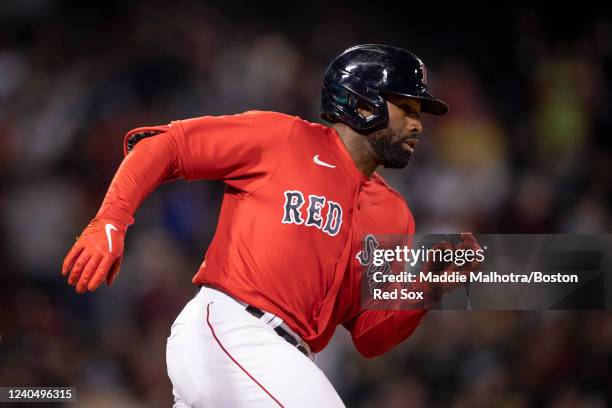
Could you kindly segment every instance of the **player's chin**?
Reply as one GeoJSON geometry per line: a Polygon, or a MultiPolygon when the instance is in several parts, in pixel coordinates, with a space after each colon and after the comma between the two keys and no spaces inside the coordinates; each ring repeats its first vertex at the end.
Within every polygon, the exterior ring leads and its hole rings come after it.
{"type": "Polygon", "coordinates": [[[390,157],[385,158],[383,165],[385,168],[400,169],[406,167],[410,160],[412,153],[405,151],[394,155],[390,157]]]}

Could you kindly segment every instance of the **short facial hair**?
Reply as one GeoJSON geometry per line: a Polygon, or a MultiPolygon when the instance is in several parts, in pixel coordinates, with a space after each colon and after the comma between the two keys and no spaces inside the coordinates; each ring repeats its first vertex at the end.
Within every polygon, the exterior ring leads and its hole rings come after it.
{"type": "Polygon", "coordinates": [[[410,152],[404,149],[402,145],[403,141],[399,138],[393,130],[386,128],[371,133],[365,136],[372,147],[378,159],[380,164],[387,168],[404,168],[408,163],[411,156],[410,152]]]}

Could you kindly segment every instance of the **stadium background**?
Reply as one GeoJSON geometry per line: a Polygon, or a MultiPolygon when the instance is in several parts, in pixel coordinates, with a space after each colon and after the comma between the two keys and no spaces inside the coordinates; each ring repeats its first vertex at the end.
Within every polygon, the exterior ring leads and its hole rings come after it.
{"type": "MultiPolygon", "coordinates": [[[[408,169],[385,173],[390,183],[404,194],[414,213],[418,232],[543,233],[609,233],[611,224],[612,18],[572,7],[568,15],[552,17],[547,8],[498,7],[493,14],[424,11],[363,2],[340,4],[312,1],[302,11],[279,3],[191,2],[105,2],[95,6],[76,1],[16,0],[0,4],[0,385],[75,385],[80,406],[154,407],[171,405],[170,385],[165,372],[164,349],[171,322],[194,292],[190,281],[213,234],[223,187],[219,183],[174,183],[163,186],[145,201],[128,233],[126,258],[115,287],[77,297],[60,276],[60,264],[75,237],[93,216],[122,157],[122,135],[131,128],[194,116],[235,113],[252,109],[271,109],[317,121],[321,76],[328,61],[341,50],[356,43],[379,42],[405,47],[428,63],[432,92],[448,102],[452,111],[443,118],[424,117],[425,135],[408,169]]],[[[503,406],[600,407],[612,405],[612,314],[604,312],[437,312],[430,313],[411,339],[381,359],[365,360],[356,354],[343,328],[318,360],[349,407],[503,406]]]]}

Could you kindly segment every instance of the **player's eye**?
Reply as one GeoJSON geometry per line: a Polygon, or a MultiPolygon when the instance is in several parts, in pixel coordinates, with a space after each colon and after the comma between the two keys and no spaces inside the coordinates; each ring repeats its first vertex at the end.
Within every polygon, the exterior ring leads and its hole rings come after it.
{"type": "Polygon", "coordinates": [[[415,109],[415,107],[408,104],[403,104],[401,107],[404,112],[408,115],[414,114],[418,114],[419,113],[417,109],[415,109]]]}

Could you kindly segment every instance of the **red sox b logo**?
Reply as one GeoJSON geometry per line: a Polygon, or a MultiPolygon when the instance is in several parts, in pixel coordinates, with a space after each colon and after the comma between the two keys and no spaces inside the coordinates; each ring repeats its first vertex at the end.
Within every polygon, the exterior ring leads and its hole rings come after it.
{"type": "Polygon", "coordinates": [[[285,200],[282,224],[295,224],[316,227],[331,236],[335,236],[339,233],[342,222],[342,207],[334,201],[328,200],[324,196],[308,195],[308,205],[304,213],[302,208],[306,202],[304,195],[300,191],[294,190],[288,190],[284,192],[285,200]],[[327,206],[325,218],[323,218],[323,209],[327,206]]]}

